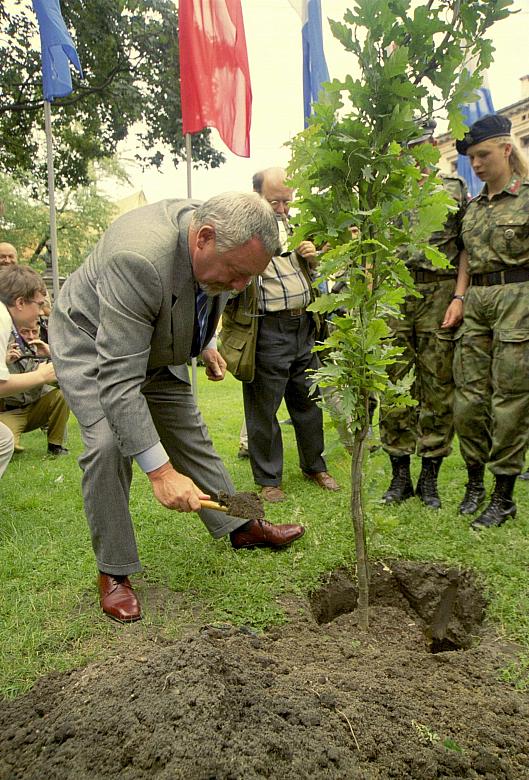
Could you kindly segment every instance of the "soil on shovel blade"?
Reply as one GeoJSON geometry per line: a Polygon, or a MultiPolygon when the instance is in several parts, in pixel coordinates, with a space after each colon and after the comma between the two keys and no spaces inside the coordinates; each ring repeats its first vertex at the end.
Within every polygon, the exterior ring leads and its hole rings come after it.
{"type": "Polygon", "coordinates": [[[529,696],[500,680],[499,672],[513,660],[516,650],[489,634],[482,624],[486,604],[470,573],[437,565],[400,562],[378,566],[373,572],[369,633],[362,633],[356,625],[356,589],[348,571],[335,571],[309,600],[285,600],[288,622],[259,636],[250,629],[221,624],[192,629],[184,638],[169,642],[159,635],[146,638],[138,624],[123,628],[121,656],[85,668],[42,679],[30,693],[0,706],[0,779],[5,780],[99,780],[143,780],[148,778],[198,780],[317,779],[364,780],[456,778],[522,780],[529,778],[529,696]]]}
{"type": "Polygon", "coordinates": [[[254,492],[238,492],[232,495],[222,492],[218,496],[219,502],[228,507],[228,511],[232,516],[249,519],[264,519],[265,515],[263,503],[259,495],[254,492]]]}

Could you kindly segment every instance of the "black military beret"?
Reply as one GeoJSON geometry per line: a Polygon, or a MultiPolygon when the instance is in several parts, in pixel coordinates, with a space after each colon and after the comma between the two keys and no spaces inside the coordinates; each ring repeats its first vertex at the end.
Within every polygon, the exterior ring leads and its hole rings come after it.
{"type": "Polygon", "coordinates": [[[506,117],[495,114],[489,114],[479,119],[471,125],[463,139],[456,141],[456,149],[461,155],[466,155],[469,147],[482,142],[491,138],[510,135],[511,127],[511,121],[506,117]]]}

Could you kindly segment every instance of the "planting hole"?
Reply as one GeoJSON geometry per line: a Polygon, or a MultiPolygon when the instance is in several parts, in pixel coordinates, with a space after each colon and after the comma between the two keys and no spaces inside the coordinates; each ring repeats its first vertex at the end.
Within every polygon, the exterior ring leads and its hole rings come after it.
{"type": "MultiPolygon", "coordinates": [[[[485,613],[486,601],[476,581],[472,572],[438,564],[401,561],[396,561],[383,565],[377,564],[371,568],[370,601],[372,605],[382,604],[402,609],[407,619],[412,619],[420,625],[431,653],[438,653],[468,649],[479,634],[485,613]]],[[[311,609],[318,624],[332,623],[339,615],[355,611],[357,605],[358,593],[356,584],[348,570],[341,569],[330,573],[326,583],[311,595],[311,609]]]]}

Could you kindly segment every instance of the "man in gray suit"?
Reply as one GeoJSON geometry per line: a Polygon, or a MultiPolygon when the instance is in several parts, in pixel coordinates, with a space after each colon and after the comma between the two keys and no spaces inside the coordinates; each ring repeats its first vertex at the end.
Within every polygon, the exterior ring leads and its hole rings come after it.
{"type": "MultiPolygon", "coordinates": [[[[148,477],[156,499],[165,507],[185,512],[201,511],[201,501],[220,491],[234,494],[233,483],[213,447],[188,385],[186,361],[201,352],[208,377],[215,382],[224,378],[225,363],[212,342],[220,313],[231,291],[240,291],[269,264],[278,244],[277,222],[270,206],[257,195],[226,193],[206,201],[166,200],[127,213],[111,225],[82,266],[67,279],[49,321],[53,360],[63,393],[80,424],[85,450],[80,459],[84,504],[99,572],[100,603],[105,614],[126,623],[141,618],[140,606],[127,575],[141,570],[128,504],[133,458],[148,477]]],[[[305,529],[297,525],[274,526],[259,519],[248,521],[212,510],[202,510],[199,515],[215,539],[229,533],[233,548],[261,546],[282,547],[300,537],[305,529]]]]}

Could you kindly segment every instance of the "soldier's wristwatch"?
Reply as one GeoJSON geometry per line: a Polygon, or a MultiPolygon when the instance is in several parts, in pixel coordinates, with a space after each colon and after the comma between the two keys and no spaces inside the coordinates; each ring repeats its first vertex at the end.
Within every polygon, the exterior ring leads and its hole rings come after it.
{"type": "Polygon", "coordinates": [[[465,299],[464,295],[460,295],[454,294],[452,297],[453,300],[459,300],[463,303],[465,299]]]}

